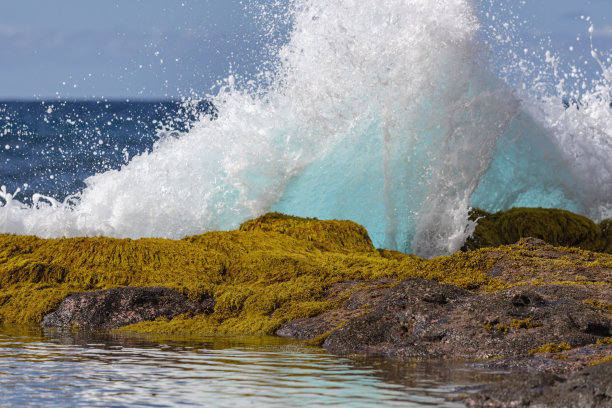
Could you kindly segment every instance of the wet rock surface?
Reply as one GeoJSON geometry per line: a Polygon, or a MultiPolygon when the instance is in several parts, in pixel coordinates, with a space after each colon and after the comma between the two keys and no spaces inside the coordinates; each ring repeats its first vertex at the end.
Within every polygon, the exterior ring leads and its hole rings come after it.
{"type": "Polygon", "coordinates": [[[198,314],[203,313],[211,313],[214,308],[214,299],[206,299],[199,304],[190,301],[183,295],[171,289],[160,287],[125,287],[99,291],[70,294],[63,300],[58,308],[44,317],[41,326],[45,328],[55,327],[60,329],[78,327],[78,328],[107,330],[144,321],[153,320],[161,317],[170,319],[181,314],[188,313],[198,314]]]}
{"type": "Polygon", "coordinates": [[[526,373],[510,375],[503,381],[490,384],[465,397],[464,402],[468,407],[520,407],[591,408],[595,407],[604,408],[612,407],[612,361],[588,367],[576,373],[566,376],[561,376],[548,373],[526,373]]]}
{"type": "Polygon", "coordinates": [[[282,337],[294,338],[300,340],[312,340],[319,336],[329,332],[341,324],[366,313],[370,308],[379,304],[385,297],[391,285],[396,283],[394,279],[385,278],[372,281],[353,280],[332,285],[326,292],[326,299],[332,301],[339,301],[343,299],[339,308],[312,318],[294,320],[286,323],[276,330],[275,334],[282,337]]]}
{"type": "Polygon", "coordinates": [[[529,355],[529,351],[549,343],[567,343],[572,347],[585,346],[612,335],[612,320],[609,314],[585,302],[592,294],[582,287],[560,286],[516,287],[492,293],[475,294],[453,286],[413,277],[388,290],[384,299],[368,313],[351,319],[342,327],[331,333],[323,346],[333,353],[379,355],[403,358],[444,358],[485,359],[529,355]]]}
{"type": "Polygon", "coordinates": [[[402,360],[409,359],[427,360],[434,359],[463,361],[470,367],[507,373],[501,381],[471,390],[461,398],[467,406],[480,407],[612,407],[612,268],[594,261],[589,253],[554,247],[539,239],[525,238],[511,251],[492,249],[487,254],[497,260],[486,275],[499,283],[499,287],[488,291],[475,292],[421,278],[409,278],[396,284],[392,282],[368,287],[359,287],[357,282],[338,283],[329,289],[328,300],[343,298],[339,308],[316,317],[288,322],[278,330],[277,334],[300,339],[309,339],[327,335],[322,347],[335,354],[358,356],[379,356],[402,360]]]}

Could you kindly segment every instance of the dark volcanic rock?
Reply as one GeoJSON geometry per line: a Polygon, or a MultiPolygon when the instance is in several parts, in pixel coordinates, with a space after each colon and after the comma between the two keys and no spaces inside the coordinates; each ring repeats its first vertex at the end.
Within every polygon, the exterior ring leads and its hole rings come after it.
{"type": "Polygon", "coordinates": [[[544,373],[565,376],[583,369],[594,361],[598,361],[612,359],[612,346],[603,343],[601,344],[590,344],[585,346],[573,348],[561,353],[538,353],[526,356],[518,356],[492,359],[469,364],[476,368],[483,368],[495,371],[513,372],[544,373]]]}
{"type": "Polygon", "coordinates": [[[214,308],[214,299],[206,299],[200,304],[189,301],[184,295],[168,288],[158,287],[126,287],[106,290],[68,295],[56,310],[48,314],[43,318],[42,327],[69,328],[73,327],[93,329],[110,329],[163,317],[169,319],[184,313],[211,313],[214,308]]]}
{"type": "Polygon", "coordinates": [[[367,314],[352,318],[342,327],[330,334],[323,346],[330,351],[339,354],[361,354],[390,356],[402,358],[447,358],[488,359],[494,357],[529,356],[529,351],[548,343],[567,343],[573,347],[583,346],[612,335],[612,320],[609,314],[584,302],[590,294],[587,289],[562,285],[527,287],[517,287],[490,293],[475,294],[453,286],[413,277],[388,290],[383,300],[367,314]]]}
{"type": "Polygon", "coordinates": [[[493,248],[483,253],[495,261],[486,273],[496,284],[481,288],[495,291],[477,293],[419,278],[410,278],[392,287],[394,282],[366,287],[363,282],[353,281],[339,283],[332,286],[326,296],[329,301],[338,301],[338,308],[318,316],[285,323],[276,333],[280,335],[301,339],[326,338],[322,346],[332,353],[391,357],[397,359],[458,360],[473,368],[483,368],[498,373],[508,373],[501,382],[471,389],[462,399],[467,405],[478,407],[612,407],[612,382],[611,363],[588,366],[592,363],[609,361],[612,357],[612,287],[612,269],[608,258],[578,250],[554,247],[539,239],[525,238],[511,248],[493,248]]]}
{"type": "Polygon", "coordinates": [[[474,394],[467,396],[464,401],[468,407],[519,407],[584,408],[612,408],[612,362],[609,362],[588,367],[570,376],[561,376],[538,373],[508,375],[504,381],[487,385],[474,394]]]}
{"type": "Polygon", "coordinates": [[[387,278],[370,281],[352,280],[332,285],[326,292],[326,300],[337,301],[345,298],[340,308],[312,318],[304,318],[291,321],[284,324],[278,329],[275,334],[282,337],[294,338],[300,340],[311,340],[334,329],[339,325],[353,318],[360,316],[370,308],[379,304],[385,297],[389,290],[389,286],[397,281],[387,278]]]}

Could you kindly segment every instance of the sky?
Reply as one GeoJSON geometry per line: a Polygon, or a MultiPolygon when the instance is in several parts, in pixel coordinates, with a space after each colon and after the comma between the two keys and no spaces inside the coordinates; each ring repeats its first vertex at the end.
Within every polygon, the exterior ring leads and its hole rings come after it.
{"type": "MultiPolygon", "coordinates": [[[[231,68],[234,72],[253,72],[264,57],[262,35],[264,28],[259,27],[247,9],[248,0],[0,0],[0,100],[65,98],[154,99],[206,94],[217,80],[226,77],[231,68]]],[[[526,0],[520,16],[530,21],[525,37],[550,37],[555,48],[571,56],[570,46],[587,40],[589,24],[580,16],[590,16],[596,28],[593,34],[595,46],[605,51],[612,50],[612,0],[526,0]]],[[[495,0],[495,4],[514,3],[518,0],[495,0]]]]}
{"type": "MultiPolygon", "coordinates": [[[[216,79],[228,73],[231,61],[236,65],[249,64],[259,30],[239,0],[64,0],[55,1],[35,0],[0,0],[0,99],[20,99],[65,97],[70,98],[125,98],[160,98],[188,94],[193,89],[205,93],[216,79]]],[[[233,69],[250,69],[238,66],[233,69]]]]}
{"type": "MultiPolygon", "coordinates": [[[[588,27],[593,23],[593,47],[608,53],[612,50],[612,0],[522,0],[526,3],[519,11],[520,15],[528,21],[528,31],[521,37],[528,38],[550,38],[555,49],[568,56],[574,53],[569,51],[572,46],[577,53],[580,48],[590,47],[588,27]]],[[[511,2],[517,0],[505,0],[511,2]]]]}

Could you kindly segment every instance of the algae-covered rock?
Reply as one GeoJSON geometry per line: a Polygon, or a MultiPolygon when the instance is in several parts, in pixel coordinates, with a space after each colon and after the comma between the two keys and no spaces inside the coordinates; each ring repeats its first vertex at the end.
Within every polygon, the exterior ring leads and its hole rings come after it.
{"type": "Polygon", "coordinates": [[[471,216],[471,220],[477,220],[477,226],[471,237],[467,239],[464,249],[473,249],[511,244],[525,237],[533,237],[541,239],[555,246],[572,246],[594,251],[612,253],[612,220],[604,220],[598,225],[588,218],[564,210],[536,208],[516,208],[491,214],[479,209],[473,209],[471,216]]]}
{"type": "Polygon", "coordinates": [[[41,325],[46,328],[53,327],[62,329],[71,328],[101,329],[106,330],[144,321],[154,320],[159,318],[170,319],[185,313],[199,314],[200,313],[212,313],[214,305],[214,299],[206,299],[199,304],[189,301],[184,295],[167,288],[158,287],[136,288],[125,287],[84,293],[70,294],[63,300],[58,308],[44,317],[41,325]]]}
{"type": "Polygon", "coordinates": [[[528,356],[545,344],[556,342],[569,344],[568,348],[593,344],[612,335],[612,316],[584,301],[592,295],[588,289],[566,285],[551,285],[532,287],[519,286],[490,293],[472,293],[456,287],[422,279],[410,278],[388,290],[384,299],[368,313],[352,319],[329,335],[322,346],[334,353],[378,355],[408,358],[486,359],[501,356],[528,356]]]}
{"type": "Polygon", "coordinates": [[[313,341],[322,343],[326,336],[339,326],[356,317],[369,313],[372,308],[378,306],[388,293],[390,287],[397,283],[394,279],[384,278],[371,281],[365,281],[355,280],[334,284],[325,291],[326,298],[330,301],[339,301],[339,307],[314,317],[297,319],[287,322],[277,329],[275,334],[282,337],[313,341]]]}
{"type": "MultiPolygon", "coordinates": [[[[271,214],[244,224],[242,230],[207,233],[178,240],[90,238],[44,239],[28,236],[0,235],[0,323],[39,323],[45,315],[59,306],[62,300],[71,293],[87,292],[122,287],[164,287],[175,290],[197,304],[210,296],[218,300],[212,316],[180,317],[167,322],[155,322],[148,326],[142,325],[139,330],[174,332],[215,332],[249,334],[270,334],[285,321],[316,315],[333,308],[335,304],[324,299],[324,290],[335,283],[355,279],[369,280],[402,275],[402,270],[413,271],[423,260],[397,253],[390,260],[374,249],[364,228],[350,221],[323,221],[271,214]]],[[[480,271],[478,279],[485,279],[485,271],[480,271]]]]}
{"type": "MultiPolygon", "coordinates": [[[[46,239],[24,236],[0,235],[0,323],[41,323],[59,328],[75,326],[106,329],[138,322],[121,328],[125,331],[171,333],[277,334],[311,341],[339,354],[363,353],[404,358],[460,358],[495,369],[525,371],[541,370],[554,375],[562,375],[567,384],[575,380],[569,375],[589,365],[612,359],[612,255],[559,245],[578,245],[599,250],[609,248],[612,223],[605,221],[598,226],[583,217],[557,210],[519,209],[483,217],[469,245],[484,247],[428,260],[398,252],[374,249],[365,229],[351,221],[321,221],[272,213],[243,224],[239,230],[207,233],[178,240],[89,238],[46,239]],[[537,237],[520,239],[526,234],[537,237]]],[[[597,367],[575,382],[586,399],[602,394],[607,373],[597,367]]],[[[543,388],[563,391],[555,377],[526,377],[528,381],[536,381],[543,388]]]]}
{"type": "MultiPolygon", "coordinates": [[[[125,287],[164,287],[177,291],[196,304],[207,298],[217,300],[212,314],[180,315],[168,321],[159,320],[128,326],[125,330],[165,333],[210,333],[271,334],[288,322],[322,316],[315,336],[358,315],[369,313],[380,299],[374,293],[383,289],[376,281],[398,282],[414,276],[470,291],[493,291],[519,285],[538,286],[568,282],[574,285],[605,288],[609,286],[612,256],[569,248],[556,248],[525,241],[517,244],[458,253],[428,260],[397,252],[372,249],[366,230],[351,221],[324,221],[272,214],[244,224],[240,230],[207,233],[178,240],[90,238],[47,239],[25,236],[0,235],[0,323],[40,323],[45,315],[56,309],[69,294],[125,287]],[[340,295],[331,295],[340,287],[348,288],[340,295]],[[346,282],[359,282],[357,288],[346,282]]],[[[608,305],[612,301],[601,292],[590,292],[591,305],[608,305]]]]}
{"type": "Polygon", "coordinates": [[[240,227],[240,231],[252,231],[275,232],[284,234],[300,240],[313,242],[316,247],[322,250],[329,251],[354,252],[370,252],[375,250],[365,228],[357,223],[346,221],[320,221],[316,219],[296,217],[274,212],[244,223],[240,227]]]}

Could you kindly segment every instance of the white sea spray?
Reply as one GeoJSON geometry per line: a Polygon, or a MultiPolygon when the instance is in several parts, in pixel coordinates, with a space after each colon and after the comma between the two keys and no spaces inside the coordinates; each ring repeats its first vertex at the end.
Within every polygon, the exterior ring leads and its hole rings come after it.
{"type": "MultiPolygon", "coordinates": [[[[230,74],[211,100],[219,111],[217,120],[201,119],[186,132],[159,140],[152,150],[134,157],[120,169],[102,172],[87,179],[84,191],[61,202],[38,195],[30,208],[5,190],[0,195],[0,231],[49,237],[69,236],[160,237],[177,238],[210,230],[235,228],[241,222],[270,210],[305,216],[351,219],[366,226],[376,245],[429,257],[457,251],[475,226],[467,220],[471,205],[494,211],[524,205],[566,208],[601,220],[612,212],[612,112],[610,108],[610,70],[596,52],[592,55],[604,72],[600,81],[580,94],[577,103],[565,108],[559,101],[569,91],[555,65],[559,63],[553,54],[545,54],[546,63],[556,71],[547,80],[553,84],[553,94],[534,80],[531,92],[513,88],[504,75],[497,76],[486,64],[487,53],[480,34],[484,31],[473,1],[466,0],[359,2],[355,0],[295,0],[277,17],[292,23],[287,43],[270,43],[270,60],[252,82],[230,74]]],[[[524,61],[513,61],[507,72],[529,65],[524,61]]],[[[494,36],[506,44],[513,43],[497,31],[494,36]]]]}

